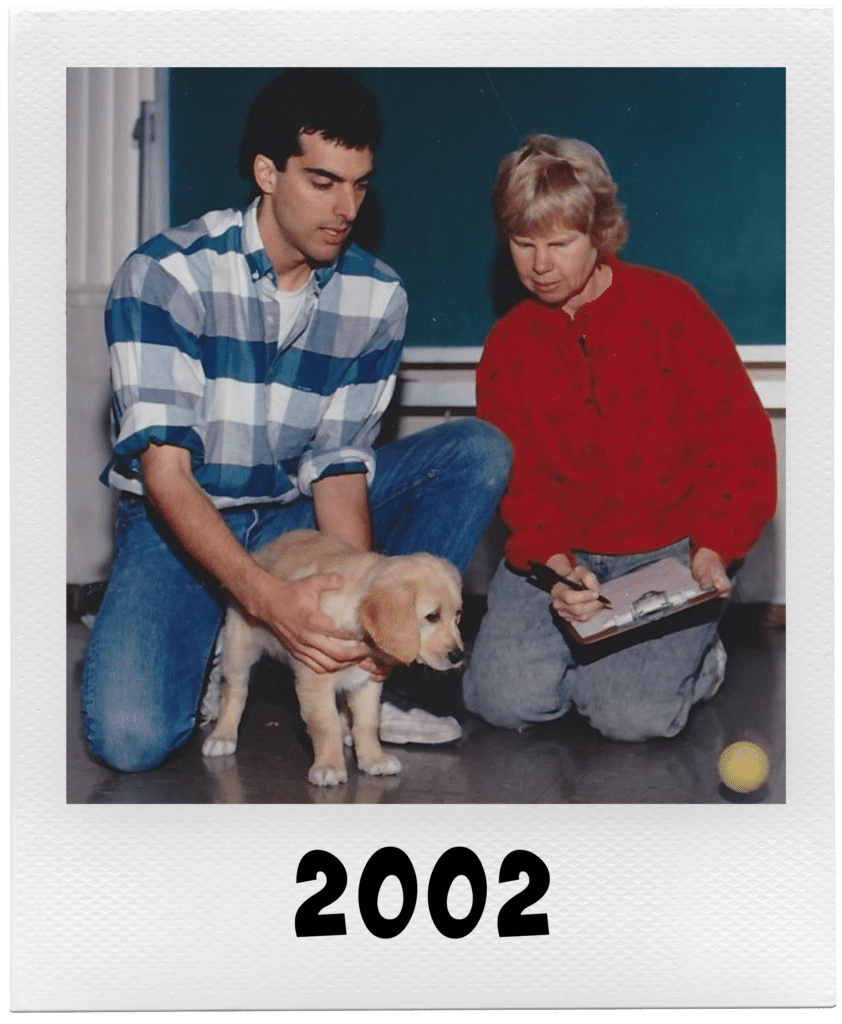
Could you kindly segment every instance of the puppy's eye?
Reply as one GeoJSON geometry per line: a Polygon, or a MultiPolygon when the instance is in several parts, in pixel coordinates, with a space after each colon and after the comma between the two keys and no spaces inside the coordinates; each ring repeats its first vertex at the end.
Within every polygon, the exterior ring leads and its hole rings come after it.
{"type": "Polygon", "coordinates": [[[441,616],[438,610],[425,615],[425,620],[433,624],[434,624],[440,621],[441,616]]]}

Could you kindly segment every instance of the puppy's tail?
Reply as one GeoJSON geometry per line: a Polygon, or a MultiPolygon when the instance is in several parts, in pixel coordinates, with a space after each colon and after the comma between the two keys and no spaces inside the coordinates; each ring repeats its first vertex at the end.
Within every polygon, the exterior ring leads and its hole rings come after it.
{"type": "Polygon", "coordinates": [[[220,709],[222,674],[221,668],[222,656],[222,633],[219,634],[211,660],[207,683],[200,709],[200,725],[205,728],[217,720],[220,709]]]}

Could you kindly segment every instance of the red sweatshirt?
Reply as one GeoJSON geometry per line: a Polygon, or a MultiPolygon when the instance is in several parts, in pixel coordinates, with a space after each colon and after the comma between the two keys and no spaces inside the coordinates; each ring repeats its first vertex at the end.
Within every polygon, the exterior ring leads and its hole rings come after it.
{"type": "Polygon", "coordinates": [[[514,463],[500,512],[510,532],[505,555],[515,567],[525,569],[528,559],[545,561],[554,554],[581,550],[611,555],[654,550],[689,535],[694,548],[710,547],[727,563],[746,555],[777,507],[776,461],[770,423],[728,332],[691,286],[671,275],[607,258],[613,273],[612,285],[596,299],[580,307],[574,318],[528,297],[493,326],[477,370],[478,415],[503,431],[514,444],[514,463]]]}

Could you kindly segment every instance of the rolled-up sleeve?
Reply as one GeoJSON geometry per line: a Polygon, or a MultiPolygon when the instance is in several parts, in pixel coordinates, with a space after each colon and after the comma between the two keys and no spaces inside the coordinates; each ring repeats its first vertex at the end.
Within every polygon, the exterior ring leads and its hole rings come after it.
{"type": "Polygon", "coordinates": [[[138,252],[128,259],[117,274],[105,309],[105,330],[109,351],[112,388],[112,438],[115,468],[124,479],[139,476],[139,456],[150,443],[172,444],[189,449],[197,461],[203,460],[205,443],[202,410],[205,381],[198,337],[202,317],[195,297],[155,260],[138,252]]]}

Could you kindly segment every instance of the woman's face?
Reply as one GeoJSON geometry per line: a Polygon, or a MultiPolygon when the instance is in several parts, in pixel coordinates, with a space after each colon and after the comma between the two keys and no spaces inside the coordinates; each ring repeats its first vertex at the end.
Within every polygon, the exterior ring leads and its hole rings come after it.
{"type": "Polygon", "coordinates": [[[595,265],[598,253],[589,236],[577,230],[561,226],[556,229],[531,235],[513,235],[509,241],[509,247],[517,274],[525,288],[546,304],[554,306],[564,306],[581,292],[580,303],[588,300],[586,284],[589,280],[595,265]]]}

